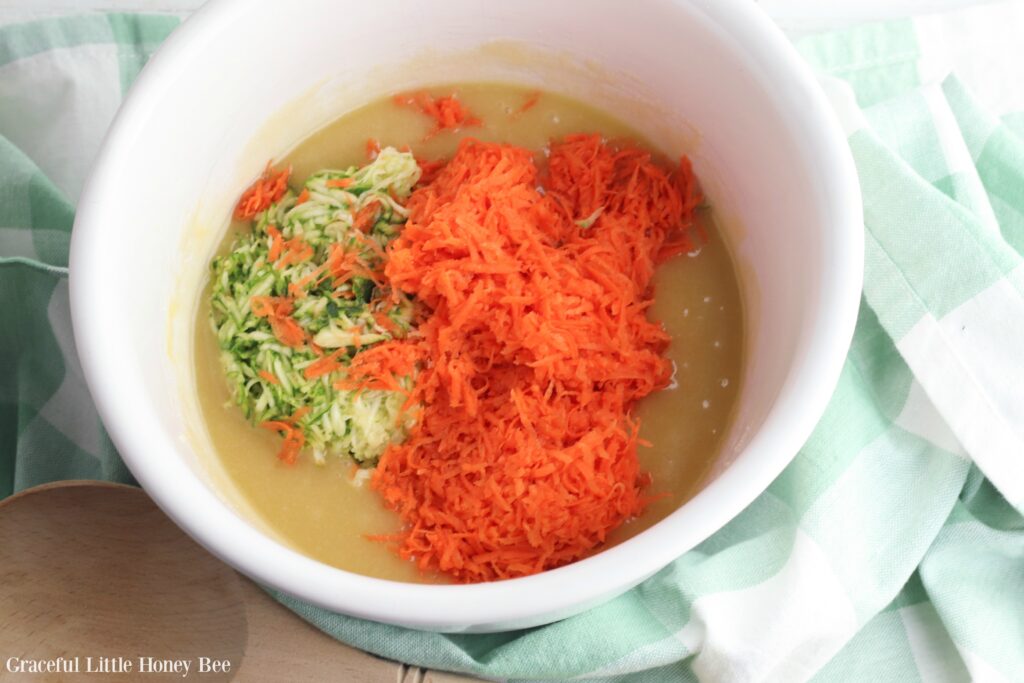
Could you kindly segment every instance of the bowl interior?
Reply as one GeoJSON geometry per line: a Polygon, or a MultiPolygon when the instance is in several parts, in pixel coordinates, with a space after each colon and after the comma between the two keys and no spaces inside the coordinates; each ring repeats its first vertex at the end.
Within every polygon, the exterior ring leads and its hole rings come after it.
{"type": "Polygon", "coordinates": [[[178,31],[148,66],[115,124],[81,204],[73,248],[73,299],[76,333],[91,387],[111,434],[138,479],[169,514],[207,547],[258,579],[330,609],[393,623],[445,630],[491,630],[549,621],[593,604],[638,582],[721,526],[767,486],[807,436],[835,383],[855,316],[860,271],[856,190],[843,142],[788,46],[747,3],[650,0],[626,6],[610,0],[412,3],[391,0],[359,4],[306,0],[300,12],[292,3],[274,3],[255,13],[242,0],[213,1],[178,31]],[[234,199],[265,164],[338,115],[397,90],[457,81],[510,81],[565,93],[624,118],[667,154],[689,153],[718,216],[740,272],[746,307],[747,354],[738,411],[715,477],[698,496],[664,521],[620,546],[575,565],[499,586],[440,587],[394,584],[334,570],[290,551],[257,525],[211,464],[191,373],[192,329],[197,294],[234,199]]]}

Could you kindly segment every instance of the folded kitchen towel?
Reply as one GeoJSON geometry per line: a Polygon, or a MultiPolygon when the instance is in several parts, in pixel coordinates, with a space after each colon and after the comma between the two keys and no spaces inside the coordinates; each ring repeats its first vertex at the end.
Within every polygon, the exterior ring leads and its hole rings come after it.
{"type": "MultiPolygon", "coordinates": [[[[865,210],[866,268],[864,294],[856,334],[836,393],[810,441],[766,492],[721,531],[627,594],[586,613],[548,626],[493,635],[446,635],[418,632],[344,617],[277,595],[282,602],[334,637],[383,656],[415,664],[511,680],[683,681],[1024,681],[1024,291],[1024,49],[1016,34],[1024,23],[1024,4],[1001,3],[970,10],[801,37],[796,46],[818,73],[845,126],[860,176],[865,210]]],[[[131,481],[90,404],[74,348],[68,313],[67,256],[74,206],[89,165],[122,95],[153,50],[179,22],[173,16],[92,14],[0,26],[0,497],[49,480],[84,477],[131,481]]]]}

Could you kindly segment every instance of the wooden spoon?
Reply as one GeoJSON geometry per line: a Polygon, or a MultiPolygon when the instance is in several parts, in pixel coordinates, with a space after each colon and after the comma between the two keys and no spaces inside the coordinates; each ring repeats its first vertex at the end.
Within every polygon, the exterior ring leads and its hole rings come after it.
{"type": "Polygon", "coordinates": [[[327,636],[274,601],[256,585],[209,554],[173,524],[139,488],[102,482],[73,481],[46,485],[26,490],[0,503],[0,679],[5,678],[12,657],[25,666],[30,661],[54,661],[65,670],[26,678],[30,680],[182,680],[182,669],[157,673],[139,670],[153,658],[151,669],[179,659],[189,663],[189,677],[210,681],[336,681],[407,683],[453,683],[474,680],[387,661],[354,649],[327,636]],[[219,671],[198,672],[201,656],[211,669],[215,661],[225,662],[219,671]],[[81,676],[66,673],[73,665],[81,676]]]}

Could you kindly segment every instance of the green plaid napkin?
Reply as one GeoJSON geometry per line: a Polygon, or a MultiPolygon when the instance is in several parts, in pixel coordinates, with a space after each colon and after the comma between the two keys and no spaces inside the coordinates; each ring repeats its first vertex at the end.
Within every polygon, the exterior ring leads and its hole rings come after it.
{"type": "MultiPolygon", "coordinates": [[[[441,635],[411,631],[335,615],[279,595],[281,601],[334,637],[378,654],[416,664],[518,680],[681,681],[1024,681],[1024,270],[1024,51],[1012,27],[1024,25],[1022,4],[1002,5],[803,38],[798,46],[818,72],[846,127],[863,186],[867,251],[865,290],[857,332],[839,385],[818,429],[795,460],[761,497],[724,529],[638,587],[600,608],[549,626],[495,635],[441,635]]],[[[130,479],[91,407],[73,346],[68,314],[67,251],[75,201],[92,156],[125,88],[177,20],[166,16],[92,15],[0,27],[0,496],[60,477],[130,479]]]]}

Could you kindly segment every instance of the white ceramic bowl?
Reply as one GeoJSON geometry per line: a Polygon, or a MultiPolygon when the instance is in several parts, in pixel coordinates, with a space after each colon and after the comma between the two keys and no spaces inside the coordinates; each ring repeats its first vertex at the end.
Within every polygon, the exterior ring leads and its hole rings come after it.
{"type": "Polygon", "coordinates": [[[257,580],[317,605],[351,615],[418,628],[451,631],[485,631],[540,624],[583,610],[625,591],[713,533],[760,494],[793,457],[820,416],[840,373],[857,313],[862,269],[862,221],[858,186],[844,136],[813,80],[785,38],[750,0],[521,0],[489,4],[480,0],[340,2],[329,0],[255,4],[248,0],[214,0],[177,30],[143,71],[109,133],[80,204],[71,247],[73,325],[87,378],[105,424],[132,472],[161,507],[185,530],[218,556],[257,580]],[[262,167],[319,126],[348,110],[399,89],[466,80],[514,81],[564,92],[618,114],[671,154],[688,151],[719,215],[740,269],[747,310],[748,350],[738,413],[716,477],[695,498],[657,525],[618,546],[556,571],[504,582],[463,586],[413,585],[368,578],[323,565],[277,542],[254,521],[212,468],[194,396],[190,341],[198,288],[235,197],[262,167]]]}

